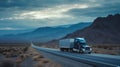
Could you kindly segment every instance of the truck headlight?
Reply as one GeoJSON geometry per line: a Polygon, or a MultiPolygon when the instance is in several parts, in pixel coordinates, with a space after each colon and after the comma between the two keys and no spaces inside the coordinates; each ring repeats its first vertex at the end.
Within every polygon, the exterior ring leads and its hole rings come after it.
{"type": "Polygon", "coordinates": [[[85,51],[85,49],[82,49],[82,51],[85,51]]]}
{"type": "Polygon", "coordinates": [[[90,50],[91,51],[92,51],[91,47],[90,50]]]}

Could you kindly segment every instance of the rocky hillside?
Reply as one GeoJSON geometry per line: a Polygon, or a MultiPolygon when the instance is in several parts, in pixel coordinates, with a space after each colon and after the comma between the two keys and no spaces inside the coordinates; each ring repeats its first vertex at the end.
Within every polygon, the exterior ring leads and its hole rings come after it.
{"type": "Polygon", "coordinates": [[[109,15],[106,17],[100,17],[96,18],[93,22],[93,24],[92,24],[88,27],[81,30],[77,30],[77,31],[71,34],[66,35],[64,38],[69,38],[82,37],[87,38],[85,39],[89,42],[87,43],[96,44],[120,44],[120,14],[117,14],[113,15],[109,15]]]}

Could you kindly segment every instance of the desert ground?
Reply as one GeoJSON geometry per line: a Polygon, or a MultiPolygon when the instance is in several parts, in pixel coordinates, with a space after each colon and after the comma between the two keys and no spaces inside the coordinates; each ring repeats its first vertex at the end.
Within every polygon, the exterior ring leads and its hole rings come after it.
{"type": "Polygon", "coordinates": [[[107,54],[116,55],[120,55],[120,44],[97,44],[95,45],[91,45],[92,48],[94,53],[98,53],[107,54]]]}
{"type": "Polygon", "coordinates": [[[6,43],[3,47],[3,44],[1,44],[0,49],[0,67],[63,67],[61,65],[49,59],[44,57],[40,52],[36,52],[38,51],[33,48],[29,46],[22,45],[22,47],[20,44],[16,44],[12,45],[7,43],[7,46],[6,43]]]}
{"type": "MultiPolygon", "coordinates": [[[[62,67],[61,65],[43,56],[42,53],[39,52],[33,48],[29,45],[24,43],[25,44],[21,43],[3,43],[1,44],[0,45],[0,67],[62,67]]],[[[97,44],[93,45],[93,44],[89,46],[91,46],[93,50],[92,52],[94,53],[107,54],[116,55],[120,55],[120,45],[118,44],[97,44]]],[[[52,43],[48,44],[50,45],[46,44],[35,43],[36,46],[45,47],[50,48],[59,49],[58,44],[54,43],[50,44],[52,43]]]]}

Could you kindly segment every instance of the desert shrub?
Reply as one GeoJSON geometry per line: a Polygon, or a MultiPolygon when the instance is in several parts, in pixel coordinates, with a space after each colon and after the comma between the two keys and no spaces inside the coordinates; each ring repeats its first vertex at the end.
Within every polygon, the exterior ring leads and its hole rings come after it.
{"type": "Polygon", "coordinates": [[[0,64],[0,67],[14,67],[15,62],[14,64],[13,60],[9,59],[7,59],[3,60],[0,64]]]}
{"type": "Polygon", "coordinates": [[[39,56],[34,56],[31,58],[35,61],[40,61],[41,59],[40,60],[39,56]]]}
{"type": "Polygon", "coordinates": [[[45,65],[40,62],[37,63],[33,66],[36,67],[45,67],[43,66],[45,65]]]}
{"type": "Polygon", "coordinates": [[[6,52],[1,53],[4,55],[6,55],[6,52]]]}
{"type": "Polygon", "coordinates": [[[22,51],[18,51],[19,54],[23,54],[23,52],[22,51]]]}
{"type": "Polygon", "coordinates": [[[23,60],[19,57],[17,58],[16,58],[15,62],[18,64],[23,62],[23,60]]]}
{"type": "Polygon", "coordinates": [[[36,55],[31,58],[35,61],[40,61],[42,57],[43,58],[45,57],[41,55],[36,55]]]}
{"type": "Polygon", "coordinates": [[[6,52],[5,58],[6,56],[7,58],[12,56],[10,52],[6,52]]]}
{"type": "Polygon", "coordinates": [[[101,47],[104,49],[108,49],[108,47],[106,46],[101,47]]]}
{"type": "Polygon", "coordinates": [[[44,59],[41,60],[42,63],[49,63],[51,61],[49,60],[44,58],[44,59]]]}
{"type": "Polygon", "coordinates": [[[23,60],[25,60],[27,56],[24,54],[20,54],[19,57],[23,60]]]}
{"type": "Polygon", "coordinates": [[[27,51],[28,47],[26,47],[22,50],[25,52],[27,51]]]}
{"type": "Polygon", "coordinates": [[[112,50],[114,48],[110,47],[109,46],[108,50],[112,50]]]}

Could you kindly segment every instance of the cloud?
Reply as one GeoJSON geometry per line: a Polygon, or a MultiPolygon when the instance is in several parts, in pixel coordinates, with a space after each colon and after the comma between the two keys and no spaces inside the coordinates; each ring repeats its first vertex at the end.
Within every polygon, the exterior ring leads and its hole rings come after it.
{"type": "Polygon", "coordinates": [[[98,1],[94,4],[92,5],[95,6],[95,4],[101,4],[99,6],[95,7],[88,8],[86,9],[82,9],[82,10],[77,8],[69,10],[70,11],[66,12],[66,14],[71,15],[75,17],[84,16],[89,17],[93,17],[106,16],[109,14],[113,14],[120,13],[120,8],[119,7],[120,1],[115,0],[115,1],[110,0],[109,2],[105,2],[102,0],[100,1],[98,1]]]}
{"type": "Polygon", "coordinates": [[[3,27],[22,27],[26,28],[35,27],[48,26],[52,26],[64,24],[71,24],[79,22],[84,22],[88,21],[92,22],[95,18],[101,16],[105,16],[109,14],[113,14],[118,13],[120,12],[120,8],[119,7],[120,1],[118,0],[108,0],[110,1],[102,0],[1,0],[0,3],[0,26],[3,27]]]}
{"type": "Polygon", "coordinates": [[[44,9],[42,10],[38,10],[28,11],[18,14],[15,15],[17,16],[5,18],[3,19],[2,17],[0,20],[9,19],[7,20],[21,19],[41,19],[52,18],[56,18],[69,17],[68,15],[62,14],[65,12],[70,10],[71,9],[77,8],[81,9],[85,9],[89,7],[89,5],[85,4],[71,4],[67,5],[62,5],[49,8],[44,9]]]}
{"type": "Polygon", "coordinates": [[[0,28],[0,30],[25,30],[22,28],[17,28],[7,27],[3,27],[5,28],[0,28]]]}

